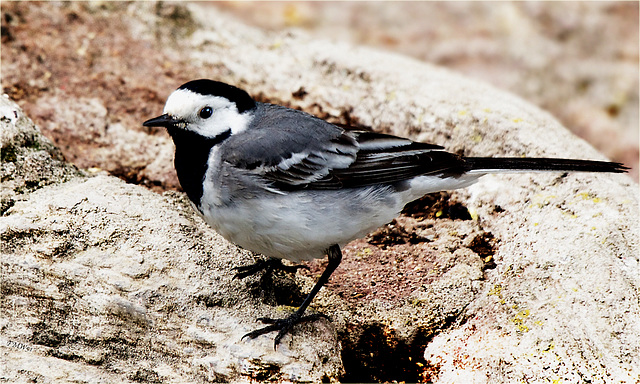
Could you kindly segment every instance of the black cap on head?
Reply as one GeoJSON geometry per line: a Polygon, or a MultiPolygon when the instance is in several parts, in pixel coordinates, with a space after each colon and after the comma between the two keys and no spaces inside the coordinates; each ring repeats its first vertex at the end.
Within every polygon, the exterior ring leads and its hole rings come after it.
{"type": "Polygon", "coordinates": [[[255,107],[255,102],[248,93],[243,90],[225,83],[207,79],[199,79],[190,81],[182,85],[177,89],[185,89],[204,95],[220,96],[228,99],[236,104],[239,113],[242,113],[255,107]]]}

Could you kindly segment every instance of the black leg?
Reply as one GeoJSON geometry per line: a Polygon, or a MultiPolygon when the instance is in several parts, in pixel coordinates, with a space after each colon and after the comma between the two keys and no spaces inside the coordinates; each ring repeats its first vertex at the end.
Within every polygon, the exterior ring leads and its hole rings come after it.
{"type": "Polygon", "coordinates": [[[262,322],[270,325],[246,334],[243,338],[253,338],[274,331],[278,331],[274,341],[274,349],[276,349],[284,335],[290,332],[294,325],[303,322],[314,321],[320,318],[327,318],[327,316],[322,314],[316,314],[307,316],[303,316],[305,311],[319,291],[328,281],[331,275],[340,264],[342,257],[341,251],[339,245],[333,245],[328,250],[328,264],[325,270],[313,288],[296,312],[284,319],[259,318],[258,320],[262,322]]]}
{"type": "Polygon", "coordinates": [[[260,272],[264,270],[265,274],[269,274],[274,270],[282,270],[288,272],[295,273],[299,269],[303,268],[308,270],[308,267],[304,265],[288,266],[282,264],[282,259],[270,258],[266,260],[259,260],[254,263],[250,265],[232,268],[237,272],[234,278],[242,279],[260,272]]]}

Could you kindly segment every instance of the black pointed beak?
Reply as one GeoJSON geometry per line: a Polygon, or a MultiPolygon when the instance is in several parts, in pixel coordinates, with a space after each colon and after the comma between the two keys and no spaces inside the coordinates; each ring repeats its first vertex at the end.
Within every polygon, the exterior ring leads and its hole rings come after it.
{"type": "Polygon", "coordinates": [[[176,119],[167,114],[162,115],[145,121],[142,125],[148,127],[161,127],[170,128],[176,126],[180,121],[176,119]]]}

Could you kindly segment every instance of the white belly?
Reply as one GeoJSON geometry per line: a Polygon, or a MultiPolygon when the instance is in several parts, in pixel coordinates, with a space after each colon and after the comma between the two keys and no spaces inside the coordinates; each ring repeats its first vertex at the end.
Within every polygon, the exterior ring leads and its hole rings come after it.
{"type": "Polygon", "coordinates": [[[354,239],[361,237],[395,218],[406,204],[428,193],[465,186],[473,182],[477,176],[472,180],[450,179],[443,180],[435,177],[424,176],[414,179],[410,184],[410,188],[402,192],[397,192],[391,187],[375,186],[349,190],[297,191],[283,195],[266,192],[260,199],[252,198],[234,199],[225,205],[213,204],[203,204],[203,213],[206,221],[219,233],[228,240],[246,249],[271,257],[287,259],[296,262],[323,257],[330,246],[336,244],[342,246],[354,239]]]}
{"type": "Polygon", "coordinates": [[[360,237],[394,218],[404,205],[395,199],[384,196],[373,188],[359,189],[354,196],[346,191],[309,191],[293,192],[286,195],[271,194],[259,199],[246,199],[224,207],[211,206],[204,212],[205,220],[226,239],[246,249],[271,257],[288,259],[296,262],[323,257],[327,249],[334,244],[343,245],[356,238],[360,237]]]}

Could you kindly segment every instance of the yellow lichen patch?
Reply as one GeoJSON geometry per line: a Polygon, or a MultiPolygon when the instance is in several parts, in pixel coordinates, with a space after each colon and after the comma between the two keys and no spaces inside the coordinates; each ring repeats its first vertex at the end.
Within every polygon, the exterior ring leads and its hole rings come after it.
{"type": "Polygon", "coordinates": [[[502,290],[503,292],[503,286],[499,284],[496,284],[489,290],[488,295],[490,296],[494,295],[498,297],[499,299],[499,303],[504,305],[506,302],[503,297],[502,290]]]}
{"type": "Polygon", "coordinates": [[[280,48],[283,44],[283,41],[279,39],[278,39],[271,44],[269,48],[273,50],[280,48]]]}
{"type": "Polygon", "coordinates": [[[511,320],[518,329],[519,331],[524,332],[528,332],[530,328],[526,325],[524,323],[526,319],[530,314],[530,312],[527,308],[527,310],[523,310],[517,313],[515,317],[511,320]]]}
{"type": "Polygon", "coordinates": [[[491,288],[488,294],[489,296],[493,295],[500,296],[501,298],[503,289],[502,285],[498,284],[497,284],[492,288],[491,288]]]}
{"type": "Polygon", "coordinates": [[[523,119],[519,118],[515,118],[511,120],[514,121],[512,122],[519,123],[523,121],[523,119]]]}
{"type": "Polygon", "coordinates": [[[415,298],[417,299],[413,299],[410,301],[410,305],[414,307],[422,307],[430,302],[430,300],[415,298]]]}
{"type": "Polygon", "coordinates": [[[589,200],[593,202],[594,203],[598,203],[602,202],[602,199],[593,195],[592,193],[585,192],[581,192],[576,195],[576,199],[577,198],[581,200],[589,200]]]}
{"type": "Polygon", "coordinates": [[[296,311],[297,309],[297,307],[290,306],[286,305],[282,305],[280,306],[279,306],[275,309],[279,312],[284,312],[291,313],[296,311]]]}
{"type": "Polygon", "coordinates": [[[356,253],[356,257],[361,258],[365,256],[371,255],[374,252],[369,248],[361,248],[363,249],[359,249],[356,253]]]}
{"type": "Polygon", "coordinates": [[[545,195],[540,193],[533,195],[531,204],[529,204],[528,208],[541,208],[545,206],[550,204],[552,200],[557,198],[557,196],[555,195],[545,195]]]}
{"type": "Polygon", "coordinates": [[[460,110],[458,113],[459,116],[464,116],[468,114],[468,111],[464,110],[460,110]]]}
{"type": "Polygon", "coordinates": [[[588,199],[590,198],[589,194],[586,192],[582,192],[580,193],[579,193],[575,196],[582,198],[583,200],[588,199]]]}
{"type": "Polygon", "coordinates": [[[561,211],[562,215],[567,217],[571,219],[576,219],[578,216],[574,214],[564,211],[561,211]]]}

